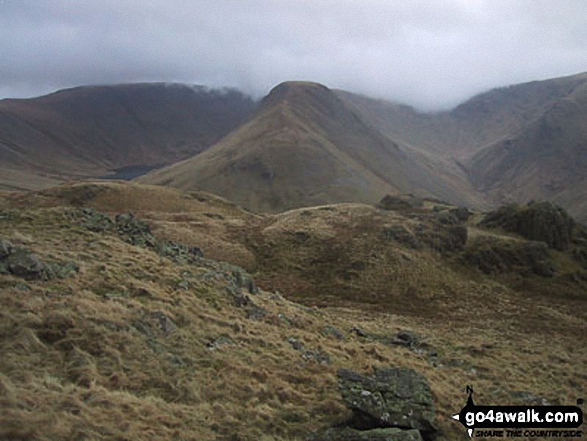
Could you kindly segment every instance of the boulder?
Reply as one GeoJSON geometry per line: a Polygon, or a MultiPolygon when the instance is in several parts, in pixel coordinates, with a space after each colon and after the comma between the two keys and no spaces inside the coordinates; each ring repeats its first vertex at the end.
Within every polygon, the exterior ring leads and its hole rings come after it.
{"type": "Polygon", "coordinates": [[[11,274],[27,279],[46,279],[52,277],[52,271],[46,264],[42,262],[36,254],[24,249],[14,249],[14,250],[9,257],[8,268],[11,274]]]}
{"type": "Polygon", "coordinates": [[[434,421],[435,415],[432,395],[427,379],[413,369],[403,368],[376,369],[372,376],[363,376],[351,370],[341,369],[338,373],[340,388],[344,402],[353,411],[353,415],[347,426],[353,429],[361,431],[370,431],[374,429],[389,428],[395,428],[408,431],[414,430],[419,431],[424,440],[434,440],[437,435],[437,428],[434,421]]]}

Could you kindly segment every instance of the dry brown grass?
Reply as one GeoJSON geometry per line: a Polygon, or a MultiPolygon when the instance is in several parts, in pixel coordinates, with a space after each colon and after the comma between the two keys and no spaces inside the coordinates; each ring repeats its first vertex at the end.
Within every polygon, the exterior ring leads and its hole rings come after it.
{"type": "MultiPolygon", "coordinates": [[[[464,385],[474,384],[477,404],[523,404],[515,392],[528,391],[553,403],[574,404],[587,388],[587,351],[580,338],[587,330],[587,316],[582,297],[553,298],[552,288],[539,294],[510,288],[506,282],[466,269],[430,249],[414,250],[381,239],[380,228],[398,223],[413,229],[415,220],[358,203],[319,207],[271,216],[256,217],[214,198],[204,202],[186,198],[191,209],[181,210],[181,193],[160,211],[140,211],[159,235],[201,246],[207,237],[206,255],[225,253],[228,261],[245,262],[252,256],[261,293],[250,298],[267,313],[260,319],[247,318],[247,308],[236,307],[223,278],[197,266],[178,265],[147,250],[126,244],[117,237],[89,231],[72,223],[66,207],[46,208],[69,203],[49,193],[7,196],[3,205],[25,209],[0,218],[2,237],[31,248],[44,259],[74,260],[80,264],[79,275],[67,279],[27,283],[30,290],[22,291],[22,279],[0,275],[0,438],[30,440],[118,439],[237,440],[302,440],[308,432],[340,422],[348,416],[337,389],[336,370],[342,366],[369,373],[375,366],[408,366],[429,377],[436,403],[438,421],[444,440],[465,439],[463,429],[449,417],[464,405],[464,385]],[[390,337],[403,328],[419,333],[439,356],[435,357],[348,332],[355,324],[373,336],[390,337]],[[310,350],[329,354],[330,366],[306,360],[287,340],[294,337],[310,350]],[[271,292],[275,289],[309,304],[330,305],[312,310],[271,292]],[[344,342],[322,333],[327,324],[344,332],[344,342]],[[161,312],[178,326],[169,333],[160,322],[161,312]],[[176,285],[181,279],[190,282],[187,292],[176,285]],[[352,265],[363,260],[366,266],[352,265]]],[[[86,201],[105,211],[154,210],[157,196],[141,203],[135,199],[151,195],[149,190],[126,184],[108,183],[109,194],[86,201]],[[132,195],[126,199],[113,196],[120,190],[132,195]],[[116,202],[116,210],[108,210],[108,204],[116,202]]]]}

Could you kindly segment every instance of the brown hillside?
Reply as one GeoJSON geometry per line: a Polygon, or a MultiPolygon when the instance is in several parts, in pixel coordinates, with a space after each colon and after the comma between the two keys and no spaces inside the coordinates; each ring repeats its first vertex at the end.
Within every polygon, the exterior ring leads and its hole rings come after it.
{"type": "Polygon", "coordinates": [[[375,202],[387,193],[409,192],[462,202],[474,203],[475,199],[466,191],[459,191],[458,178],[440,161],[433,161],[425,154],[393,142],[363,120],[326,87],[315,83],[288,82],[277,86],[262,102],[256,114],[245,124],[208,150],[188,160],[151,173],[139,178],[140,182],[168,185],[176,188],[205,190],[220,195],[254,211],[279,211],[292,208],[334,202],[375,202]]]}
{"type": "Polygon", "coordinates": [[[587,220],[587,204],[585,197],[587,193],[587,164],[585,160],[587,140],[587,116],[586,97],[587,73],[567,77],[532,82],[493,90],[474,97],[450,111],[435,113],[421,113],[409,107],[338,91],[337,94],[366,120],[387,135],[437,157],[447,160],[467,175],[466,179],[493,206],[507,201],[550,200],[562,205],[582,221],[587,220]]]}
{"type": "Polygon", "coordinates": [[[184,159],[207,148],[243,121],[254,107],[252,100],[236,91],[218,91],[175,84],[135,84],[112,86],[92,86],[63,90],[40,98],[0,101],[0,188],[12,189],[23,188],[41,188],[60,180],[92,176],[97,177],[113,174],[117,169],[132,166],[160,166],[184,159]]]}
{"type": "Polygon", "coordinates": [[[587,80],[581,86],[549,107],[540,117],[509,138],[492,144],[475,154],[468,163],[469,174],[472,181],[478,188],[499,203],[506,201],[551,200],[566,207],[581,221],[587,220],[587,201],[585,197],[587,190],[587,80]]]}
{"type": "MultiPolygon", "coordinates": [[[[48,279],[25,277],[3,267],[7,244],[0,260],[0,438],[25,440],[126,439],[244,440],[306,440],[311,433],[346,422],[350,416],[339,391],[337,373],[340,367],[369,375],[376,368],[395,366],[415,369],[430,381],[441,441],[467,439],[463,427],[450,417],[465,404],[465,385],[474,384],[476,403],[573,405],[587,387],[586,348],[576,338],[587,331],[585,303],[587,259],[584,240],[575,240],[568,250],[559,251],[480,221],[481,216],[429,201],[391,211],[364,204],[338,204],[300,209],[274,215],[253,215],[213,195],[121,182],[85,182],[29,193],[0,193],[0,239],[35,253],[39,260],[61,270],[61,276],[48,279]],[[203,248],[204,258],[161,254],[153,244],[174,240],[173,250],[181,250],[180,244],[203,248]],[[260,291],[251,289],[247,272],[229,264],[246,265],[260,291]],[[134,217],[116,215],[133,211],[134,217]]],[[[511,210],[490,218],[507,221],[511,210]]]]}

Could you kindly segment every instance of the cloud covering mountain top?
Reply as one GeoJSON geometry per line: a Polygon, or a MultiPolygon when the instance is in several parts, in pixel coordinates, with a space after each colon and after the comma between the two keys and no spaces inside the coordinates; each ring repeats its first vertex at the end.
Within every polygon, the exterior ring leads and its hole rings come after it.
{"type": "Polygon", "coordinates": [[[75,85],[152,81],[196,83],[211,86],[232,86],[257,96],[265,95],[275,84],[288,80],[313,80],[333,87],[398,101],[427,109],[447,108],[483,90],[504,85],[571,74],[587,70],[587,2],[580,0],[549,1],[543,0],[410,0],[320,0],[283,1],[279,0],[178,0],[172,1],[140,0],[0,0],[0,97],[28,97],[75,85]]]}

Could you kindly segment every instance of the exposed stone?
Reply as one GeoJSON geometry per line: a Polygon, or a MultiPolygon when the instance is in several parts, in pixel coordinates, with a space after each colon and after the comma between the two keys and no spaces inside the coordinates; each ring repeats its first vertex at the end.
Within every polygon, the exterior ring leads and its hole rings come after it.
{"type": "Polygon", "coordinates": [[[111,219],[107,216],[93,209],[88,208],[84,208],[82,211],[83,218],[82,225],[89,230],[95,232],[101,232],[109,230],[113,228],[113,223],[111,219]]]}
{"type": "Polygon", "coordinates": [[[152,318],[158,321],[160,329],[164,332],[165,335],[169,335],[177,329],[177,325],[162,311],[156,311],[151,314],[152,318]]]}
{"type": "Polygon", "coordinates": [[[420,432],[424,440],[433,440],[437,434],[437,429],[434,420],[434,408],[432,394],[427,381],[423,376],[412,369],[402,368],[376,369],[373,376],[364,376],[347,369],[342,369],[338,371],[340,389],[345,403],[353,412],[352,418],[348,423],[349,427],[359,430],[368,430],[393,427],[409,430],[414,428],[420,432]]]}
{"type": "Polygon", "coordinates": [[[333,337],[338,340],[340,341],[344,341],[345,339],[344,334],[337,328],[333,326],[329,325],[328,325],[321,329],[321,334],[326,337],[333,337]]]}
{"type": "Polygon", "coordinates": [[[26,279],[49,279],[53,274],[50,268],[46,264],[41,261],[37,255],[27,250],[19,248],[15,248],[9,257],[8,266],[10,273],[26,279]]]}
{"type": "Polygon", "coordinates": [[[410,347],[412,348],[421,345],[421,339],[418,335],[411,331],[407,330],[401,330],[390,343],[410,347]]]}
{"type": "Polygon", "coordinates": [[[176,284],[176,288],[178,289],[187,290],[185,291],[189,290],[190,284],[189,286],[189,282],[185,280],[181,280],[176,284]]]}
{"type": "Polygon", "coordinates": [[[258,289],[255,284],[251,276],[245,271],[237,267],[233,267],[232,271],[232,275],[235,285],[240,288],[244,288],[251,294],[258,294],[258,289]]]}
{"type": "Polygon", "coordinates": [[[360,337],[367,337],[367,334],[363,329],[356,325],[353,325],[351,329],[350,328],[350,332],[355,334],[360,337]]]}
{"type": "Polygon", "coordinates": [[[329,354],[325,352],[318,350],[311,350],[307,349],[303,344],[296,339],[292,337],[288,338],[288,342],[294,350],[299,351],[302,358],[306,361],[314,362],[319,364],[330,365],[331,363],[331,359],[329,354]]]}
{"type": "Polygon", "coordinates": [[[549,202],[541,202],[539,203],[530,203],[526,205],[508,205],[486,215],[481,224],[489,228],[501,228],[506,231],[518,234],[527,239],[546,243],[550,247],[559,250],[566,250],[572,242],[575,222],[564,209],[556,206],[549,202]]]}
{"type": "Polygon", "coordinates": [[[8,241],[4,240],[0,240],[0,259],[3,259],[7,257],[11,254],[13,248],[12,244],[8,241]]]}
{"type": "Polygon", "coordinates": [[[211,342],[207,344],[207,348],[212,351],[216,350],[224,346],[231,346],[236,345],[234,341],[228,337],[224,336],[220,336],[211,342]]]}

